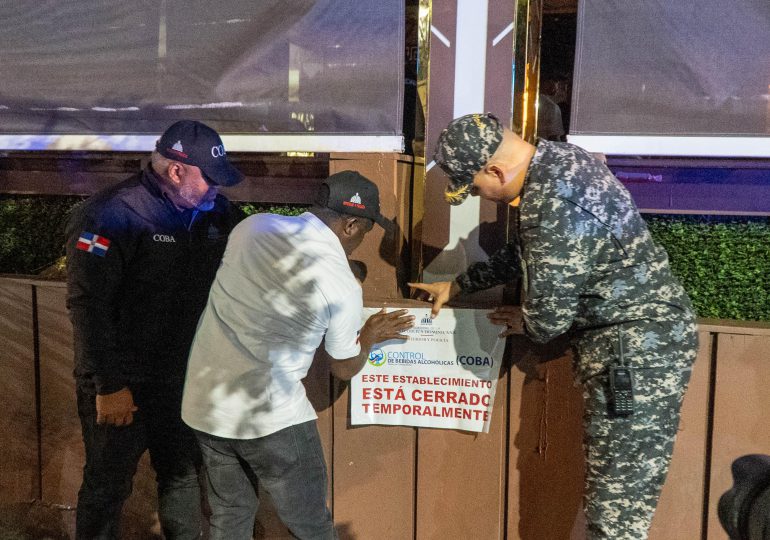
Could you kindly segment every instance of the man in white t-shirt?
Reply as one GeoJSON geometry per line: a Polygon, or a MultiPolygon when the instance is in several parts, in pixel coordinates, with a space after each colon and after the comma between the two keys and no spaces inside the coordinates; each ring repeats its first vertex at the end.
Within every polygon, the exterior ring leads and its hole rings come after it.
{"type": "Polygon", "coordinates": [[[303,539],[338,538],[326,502],[326,468],[316,424],[316,415],[302,382],[322,341],[334,376],[349,381],[364,365],[373,344],[390,339],[408,339],[402,332],[414,325],[406,310],[375,313],[362,325],[362,292],[347,259],[376,223],[382,224],[377,186],[357,172],[345,171],[330,176],[323,185],[316,204],[308,212],[296,217],[262,214],[249,217],[233,229],[191,349],[182,404],[182,419],[196,431],[206,464],[209,502],[211,507],[211,540],[251,540],[258,501],[257,482],[270,494],[280,517],[294,536],[303,539]]]}

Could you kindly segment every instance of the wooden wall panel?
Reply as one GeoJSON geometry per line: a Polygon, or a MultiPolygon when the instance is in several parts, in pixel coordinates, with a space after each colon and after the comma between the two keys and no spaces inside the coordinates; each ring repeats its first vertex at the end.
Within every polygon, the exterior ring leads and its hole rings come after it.
{"type": "Polygon", "coordinates": [[[21,151],[6,153],[0,160],[0,192],[18,194],[69,195],[87,195],[127,177],[142,168],[142,158],[147,159],[150,154],[138,153],[93,153],[21,151]]]}
{"type": "Polygon", "coordinates": [[[80,425],[77,413],[73,375],[72,328],[65,309],[65,298],[66,290],[63,286],[37,287],[40,336],[41,376],[42,469],[43,475],[43,500],[52,503],[73,506],[77,504],[77,493],[81,480],[81,470],[84,460],[80,425]]]}
{"type": "Polygon", "coordinates": [[[367,298],[401,299],[409,294],[400,288],[408,279],[408,274],[410,270],[408,245],[411,223],[409,217],[410,205],[404,203],[411,199],[412,164],[411,157],[397,154],[384,153],[380,154],[332,154],[328,172],[332,174],[345,170],[355,170],[368,178],[379,187],[381,212],[387,219],[395,219],[396,226],[391,235],[386,235],[381,227],[375,226],[351,257],[364,263],[367,275],[364,284],[364,293],[367,298]]]}
{"type": "Polygon", "coordinates": [[[481,538],[490,540],[504,537],[504,507],[507,424],[507,374],[503,373],[497,385],[489,433],[476,433],[466,431],[422,428],[418,430],[417,479],[416,494],[417,506],[416,539],[421,540],[441,540],[449,538],[481,538]]]}
{"type": "Polygon", "coordinates": [[[77,504],[77,493],[81,482],[84,459],[80,425],[77,412],[72,371],[73,367],[72,336],[71,324],[67,317],[65,306],[65,287],[61,284],[53,284],[49,287],[36,286],[38,304],[40,355],[41,427],[42,500],[46,503],[60,505],[63,509],[60,515],[63,527],[73,539],[75,531],[75,511],[77,504]]]}
{"type": "MultiPolygon", "coordinates": [[[[0,284],[0,378],[0,400],[3,412],[0,416],[0,428],[3,456],[0,460],[0,509],[11,503],[31,500],[39,497],[36,405],[35,376],[33,344],[32,288],[28,285],[15,283],[3,280],[0,284]]],[[[0,510],[1,515],[6,510],[0,510]]]]}
{"type": "MultiPolygon", "coordinates": [[[[86,152],[75,155],[71,152],[19,152],[9,153],[0,159],[0,193],[39,195],[89,195],[103,188],[123,180],[142,169],[149,162],[150,152],[112,152],[108,153],[86,152]]],[[[328,157],[292,157],[270,154],[234,153],[228,155],[229,160],[245,175],[245,180],[237,186],[223,189],[223,193],[235,201],[257,201],[264,203],[309,204],[314,200],[319,183],[328,176],[328,157]]]]}
{"type": "Polygon", "coordinates": [[[257,201],[261,203],[300,204],[309,204],[314,201],[321,183],[329,174],[328,158],[316,157],[292,157],[255,154],[229,154],[228,158],[245,176],[244,181],[235,186],[223,189],[222,193],[233,201],[257,201]]]}
{"type": "Polygon", "coordinates": [[[717,341],[712,450],[710,494],[708,512],[708,540],[726,540],[727,536],[718,521],[717,506],[719,497],[732,486],[731,464],[737,458],[743,455],[755,453],[770,454],[770,432],[767,428],[770,411],[770,393],[767,388],[770,380],[770,363],[767,358],[770,347],[770,335],[754,335],[720,334],[717,341]]]}
{"type": "MultiPolygon", "coordinates": [[[[316,364],[306,380],[309,396],[319,414],[319,429],[330,470],[333,508],[341,539],[483,538],[583,540],[584,536],[580,500],[582,492],[581,394],[572,382],[570,359],[561,342],[547,347],[534,346],[523,337],[514,336],[507,353],[513,365],[499,382],[491,433],[484,434],[383,426],[349,427],[347,385],[331,381],[327,366],[316,364]]],[[[4,279],[0,284],[0,359],[3,418],[5,460],[0,460],[0,533],[9,512],[19,511],[49,531],[73,534],[75,496],[80,480],[82,453],[72,380],[71,331],[64,307],[64,285],[4,279]],[[43,484],[37,484],[37,459],[32,292],[34,285],[38,303],[43,484]],[[36,497],[40,486],[44,505],[34,508],[27,503],[36,497]]],[[[770,410],[770,400],[764,384],[770,377],[766,354],[770,346],[770,329],[750,331],[755,335],[739,334],[747,330],[734,326],[701,331],[701,346],[685,402],[671,470],[653,524],[650,540],[688,540],[701,537],[705,468],[711,452],[707,539],[727,540],[716,517],[716,501],[731,485],[730,463],[746,453],[769,453],[770,443],[764,413],[770,410]],[[710,380],[714,378],[713,444],[707,445],[710,380]],[[711,374],[711,335],[716,331],[716,368],[711,374]]],[[[124,538],[153,538],[158,536],[154,476],[145,455],[124,515],[124,538]]],[[[263,509],[256,538],[289,538],[267,503],[263,509]]]]}
{"type": "Polygon", "coordinates": [[[415,482],[415,453],[416,429],[409,427],[385,426],[348,426],[349,388],[346,388],[334,405],[333,475],[334,519],[341,540],[399,540],[414,538],[415,482]]]}
{"type": "MultiPolygon", "coordinates": [[[[72,328],[65,307],[66,290],[62,283],[49,286],[37,286],[39,318],[41,367],[40,382],[41,402],[43,502],[73,508],[73,511],[63,511],[63,519],[70,534],[74,538],[74,509],[77,503],[77,493],[81,483],[84,454],[80,425],[77,413],[75,387],[73,376],[72,328]]],[[[159,533],[155,476],[149,461],[149,457],[146,453],[138,467],[132,494],[127,501],[123,512],[122,533],[125,538],[147,538],[159,533]]]]}
{"type": "Polygon", "coordinates": [[[701,537],[703,500],[705,491],[704,472],[706,468],[708,425],[709,391],[711,363],[711,334],[707,332],[700,332],[699,337],[700,343],[698,355],[694,365],[690,383],[683,402],[679,430],[669,471],[650,530],[650,540],[689,540],[701,537]]]}
{"type": "Polygon", "coordinates": [[[525,540],[580,540],[584,538],[582,504],[584,462],[582,447],[582,392],[573,383],[571,360],[566,341],[560,340],[547,345],[535,345],[523,336],[513,336],[510,343],[514,365],[511,372],[508,504],[507,538],[525,540]]]}

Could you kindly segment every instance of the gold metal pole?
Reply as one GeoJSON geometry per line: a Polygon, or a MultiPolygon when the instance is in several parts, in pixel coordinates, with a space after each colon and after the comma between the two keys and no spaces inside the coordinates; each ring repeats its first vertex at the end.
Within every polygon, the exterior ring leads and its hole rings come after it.
{"type": "Polygon", "coordinates": [[[543,7],[543,0],[518,0],[516,6],[514,50],[513,113],[512,130],[531,143],[535,141],[537,126],[537,101],[539,82],[540,60],[540,43],[543,7]]]}
{"type": "MultiPolygon", "coordinates": [[[[512,96],[513,100],[511,129],[531,144],[535,142],[537,130],[537,101],[539,90],[540,52],[540,43],[542,23],[543,0],[517,0],[514,24],[514,49],[513,53],[514,63],[512,96]]],[[[511,238],[517,226],[516,213],[520,198],[516,198],[507,208],[506,241],[511,238]]],[[[506,291],[505,295],[510,296],[510,291],[506,291]]]]}
{"type": "Polygon", "coordinates": [[[425,146],[426,130],[428,119],[428,98],[430,63],[430,32],[432,17],[432,0],[419,0],[417,26],[417,61],[415,131],[413,144],[414,158],[414,166],[412,192],[411,247],[411,279],[419,279],[423,266],[422,230],[425,206],[426,150],[425,146]]]}

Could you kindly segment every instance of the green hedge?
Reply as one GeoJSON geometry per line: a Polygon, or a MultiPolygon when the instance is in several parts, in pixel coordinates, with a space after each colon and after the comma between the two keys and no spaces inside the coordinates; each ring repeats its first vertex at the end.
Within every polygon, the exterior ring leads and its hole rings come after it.
{"type": "MultiPolygon", "coordinates": [[[[0,273],[11,274],[37,274],[42,272],[45,277],[61,278],[64,270],[64,231],[72,208],[84,199],[80,197],[38,196],[1,196],[0,201],[0,273]]],[[[285,215],[297,215],[305,211],[305,207],[281,205],[264,205],[252,203],[239,203],[240,208],[248,215],[267,212],[285,215]]]]}
{"type": "Polygon", "coordinates": [[[71,209],[83,199],[76,197],[54,197],[44,196],[26,197],[4,196],[0,198],[0,273],[25,274],[35,274],[54,264],[64,253],[64,231],[71,209]]]}
{"type": "Polygon", "coordinates": [[[646,219],[652,235],[668,252],[673,272],[678,276],[693,301],[698,316],[711,318],[770,321],[770,223],[767,218],[747,218],[692,216],[651,216],[646,219]]]}
{"type": "MultiPolygon", "coordinates": [[[[770,321],[770,221],[766,218],[726,218],[699,216],[657,216],[645,216],[652,235],[668,251],[674,273],[679,277],[692,299],[699,317],[770,321]]],[[[33,274],[48,269],[47,277],[60,277],[63,270],[63,230],[72,207],[83,199],[44,196],[26,197],[0,196],[0,273],[33,274]]],[[[241,207],[247,215],[266,212],[298,216],[306,207],[241,203],[241,207]]]]}
{"type": "Polygon", "coordinates": [[[307,207],[303,206],[271,205],[266,205],[255,203],[240,203],[239,205],[246,215],[251,215],[257,213],[268,213],[291,216],[299,215],[306,211],[307,207]]]}

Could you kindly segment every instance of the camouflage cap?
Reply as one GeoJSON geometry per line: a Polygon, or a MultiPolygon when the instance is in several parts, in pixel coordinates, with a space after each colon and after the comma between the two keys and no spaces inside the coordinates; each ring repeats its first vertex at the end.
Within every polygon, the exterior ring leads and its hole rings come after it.
{"type": "Polygon", "coordinates": [[[440,135],[438,140],[434,157],[435,161],[449,176],[450,182],[445,191],[445,200],[450,204],[459,206],[468,196],[475,174],[479,172],[497,150],[503,138],[504,128],[495,116],[488,114],[470,114],[454,119],[440,135]]]}

